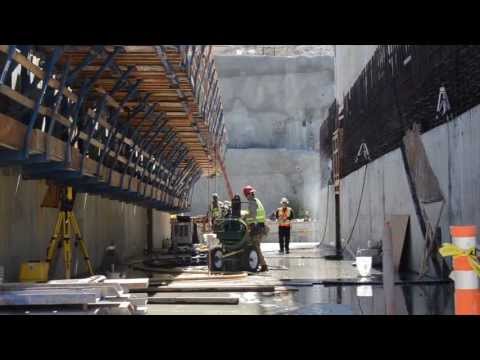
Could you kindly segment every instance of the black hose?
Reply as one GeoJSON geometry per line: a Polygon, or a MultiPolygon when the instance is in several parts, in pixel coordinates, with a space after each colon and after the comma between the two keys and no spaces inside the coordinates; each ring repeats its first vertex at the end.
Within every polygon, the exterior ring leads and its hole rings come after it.
{"type": "Polygon", "coordinates": [[[346,243],[342,250],[344,251],[350,242],[353,234],[353,232],[356,226],[359,215],[360,210],[363,197],[366,180],[367,169],[368,167],[368,162],[365,166],[363,182],[362,186],[361,193],[358,206],[357,211],[353,225],[346,243]]]}

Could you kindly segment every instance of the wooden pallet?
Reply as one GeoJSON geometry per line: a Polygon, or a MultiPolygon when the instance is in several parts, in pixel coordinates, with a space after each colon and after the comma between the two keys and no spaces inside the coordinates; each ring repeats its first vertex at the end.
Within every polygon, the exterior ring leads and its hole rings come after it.
{"type": "Polygon", "coordinates": [[[149,287],[148,279],[141,278],[137,279],[109,279],[94,277],[91,278],[54,281],[40,284],[32,283],[10,283],[0,284],[0,313],[36,313],[41,314],[56,313],[60,314],[65,313],[92,314],[136,315],[145,314],[148,297],[146,292],[133,294],[129,293],[129,289],[149,287]]]}

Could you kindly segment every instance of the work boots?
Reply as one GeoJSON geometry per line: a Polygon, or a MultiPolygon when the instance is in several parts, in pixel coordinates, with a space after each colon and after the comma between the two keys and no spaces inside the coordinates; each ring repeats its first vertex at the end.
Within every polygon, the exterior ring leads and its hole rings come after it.
{"type": "Polygon", "coordinates": [[[268,270],[268,266],[266,265],[262,265],[260,268],[259,272],[267,272],[268,270]]]}

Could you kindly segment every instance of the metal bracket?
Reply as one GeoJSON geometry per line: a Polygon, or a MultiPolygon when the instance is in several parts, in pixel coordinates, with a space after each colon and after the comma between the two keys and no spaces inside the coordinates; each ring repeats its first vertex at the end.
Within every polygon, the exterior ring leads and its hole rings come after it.
{"type": "MultiPolygon", "coordinates": [[[[131,184],[133,177],[136,177],[137,170],[138,164],[142,156],[143,151],[148,153],[147,149],[149,149],[151,144],[153,140],[167,122],[167,118],[162,122],[160,126],[154,127],[160,120],[164,118],[163,112],[159,117],[157,117],[155,121],[153,126],[152,126],[144,137],[139,147],[140,148],[140,152],[136,159],[134,166],[133,173],[129,178],[128,187],[129,192],[131,188],[131,184]],[[149,139],[148,136],[153,132],[155,133],[149,139]]],[[[130,155],[133,155],[134,151],[133,153],[130,155]]]]}
{"type": "MultiPolygon", "coordinates": [[[[139,112],[144,110],[147,105],[147,100],[150,95],[151,94],[147,94],[144,98],[142,102],[136,106],[132,112],[128,114],[126,121],[122,125],[121,131],[121,136],[119,140],[119,145],[117,148],[113,162],[112,169],[116,167],[120,155],[125,145],[124,140],[127,136],[130,129],[131,129],[130,122],[139,112]]],[[[147,112],[138,125],[139,127],[146,118],[152,114],[155,108],[154,104],[147,112]]],[[[111,184],[111,176],[112,172],[109,173],[108,183],[111,184]]]]}
{"type": "Polygon", "coordinates": [[[370,154],[366,143],[364,142],[361,143],[361,144],[358,152],[355,159],[355,163],[359,163],[358,162],[362,156],[364,160],[368,162],[371,161],[370,154]]]}
{"type": "MultiPolygon", "coordinates": [[[[146,141],[145,137],[140,136],[139,129],[140,131],[140,123],[136,128],[131,138],[133,143],[130,149],[130,153],[129,158],[121,177],[120,187],[123,188],[124,177],[128,173],[130,166],[132,163],[133,157],[137,151],[136,148],[138,147],[140,151],[140,156],[143,151],[143,145],[146,141]]],[[[158,122],[164,117],[164,112],[154,120],[152,127],[151,126],[146,135],[147,137],[155,127],[158,122]]],[[[148,117],[152,114],[154,107],[155,109],[156,103],[149,109],[152,111],[147,113],[148,116],[146,116],[140,121],[143,122],[148,117]]],[[[134,174],[135,176],[136,169],[134,169],[134,174]]],[[[164,125],[167,121],[165,118],[164,125]]],[[[130,189],[130,185],[129,186],[128,190],[130,189]]]]}
{"type": "Polygon", "coordinates": [[[129,74],[127,71],[120,79],[119,78],[110,92],[105,94],[97,101],[95,117],[91,119],[90,126],[91,126],[86,140],[86,145],[82,152],[80,169],[81,167],[81,173],[84,174],[85,168],[85,157],[89,151],[91,139],[93,138],[101,116],[102,116],[107,105],[107,100],[108,96],[113,97],[115,93],[121,89],[124,85],[124,81],[129,74]]]}
{"type": "Polygon", "coordinates": [[[73,133],[76,127],[77,122],[80,109],[83,105],[84,100],[94,83],[99,79],[101,75],[112,63],[114,58],[120,50],[120,48],[116,47],[113,53],[109,54],[106,60],[97,71],[93,77],[86,80],[82,86],[81,90],[74,108],[72,117],[73,121],[70,125],[68,135],[66,150],[65,163],[66,167],[70,165],[72,160],[71,157],[71,145],[73,133]]]}
{"type": "Polygon", "coordinates": [[[439,92],[438,100],[437,105],[436,111],[437,113],[437,117],[439,116],[443,116],[449,112],[450,112],[451,108],[445,86],[441,86],[439,92]]]}
{"type": "Polygon", "coordinates": [[[16,45],[9,45],[8,50],[7,58],[1,73],[0,78],[0,85],[3,85],[5,81],[7,74],[10,70],[10,67],[12,63],[13,57],[15,55],[16,51],[16,45]]]}
{"type": "Polygon", "coordinates": [[[50,155],[51,139],[55,125],[59,109],[64,97],[64,91],[66,84],[66,80],[69,69],[70,60],[71,59],[67,58],[64,68],[64,72],[63,72],[60,84],[53,108],[53,112],[51,117],[51,121],[47,132],[48,134],[46,144],[45,143],[46,152],[45,156],[47,161],[50,160],[50,155]]]}
{"type": "MultiPolygon", "coordinates": [[[[156,133],[149,141],[148,145],[145,146],[145,150],[147,153],[151,153],[151,146],[153,146],[153,142],[152,144],[153,139],[157,136],[161,129],[161,127],[160,126],[157,132],[156,130],[156,133]]],[[[146,164],[144,164],[142,170],[140,177],[141,181],[143,181],[143,177],[145,172],[145,170],[148,165],[148,163],[146,164]]],[[[165,148],[168,144],[168,143],[176,137],[176,133],[172,132],[172,136],[166,141],[165,142],[165,148]]]]}
{"type": "Polygon", "coordinates": [[[34,126],[36,121],[39,110],[41,105],[48,86],[48,83],[52,76],[54,69],[55,65],[59,59],[63,51],[63,47],[56,47],[52,55],[47,62],[46,69],[44,77],[41,91],[38,97],[36,98],[33,110],[29,122],[27,126],[26,134],[24,138],[23,151],[23,158],[27,160],[29,156],[30,144],[34,126]]]}
{"type": "Polygon", "coordinates": [[[101,177],[101,170],[106,156],[110,151],[110,147],[112,138],[116,136],[118,130],[117,125],[120,112],[123,107],[126,103],[133,95],[133,94],[137,92],[138,87],[142,80],[137,80],[136,83],[129,87],[127,94],[124,98],[119,106],[115,111],[108,121],[111,126],[108,137],[105,144],[99,160],[97,166],[96,175],[101,177]]]}

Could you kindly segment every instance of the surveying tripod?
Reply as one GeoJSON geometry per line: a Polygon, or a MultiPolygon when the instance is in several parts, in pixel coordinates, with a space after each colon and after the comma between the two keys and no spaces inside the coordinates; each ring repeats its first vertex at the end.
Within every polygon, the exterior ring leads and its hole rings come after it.
{"type": "Polygon", "coordinates": [[[75,248],[79,245],[89,272],[92,277],[94,275],[92,266],[89,257],[86,246],[81,234],[79,226],[73,211],[75,196],[74,189],[70,186],[61,186],[59,211],[56,224],[54,229],[54,233],[50,241],[47,253],[47,262],[51,271],[51,262],[55,256],[57,248],[59,248],[63,245],[64,260],[65,266],[65,279],[71,279],[72,255],[71,239],[72,237],[72,228],[73,230],[73,236],[75,236],[75,248]]]}

